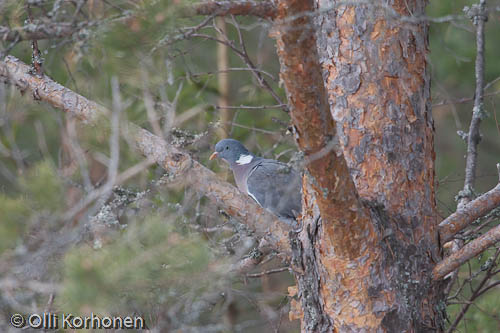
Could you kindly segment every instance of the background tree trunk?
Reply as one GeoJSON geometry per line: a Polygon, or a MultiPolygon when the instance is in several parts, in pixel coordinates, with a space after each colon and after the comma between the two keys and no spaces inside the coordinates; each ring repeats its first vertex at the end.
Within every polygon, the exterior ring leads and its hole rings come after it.
{"type": "MultiPolygon", "coordinates": [[[[302,331],[358,331],[417,332],[443,330],[443,320],[439,306],[443,296],[440,284],[432,281],[432,268],[440,259],[435,196],[433,129],[430,100],[430,83],[426,63],[428,29],[425,22],[391,19],[384,2],[378,1],[366,6],[338,6],[332,1],[320,1],[319,6],[313,1],[279,1],[277,18],[281,24],[276,34],[281,67],[299,147],[306,153],[306,167],[303,230],[292,237],[293,266],[298,284],[298,294],[302,307],[302,331]],[[314,15],[303,15],[314,10],[320,10],[314,15]]],[[[419,17],[424,14],[425,1],[402,1],[394,1],[392,16],[419,17]]]]}
{"type": "MultiPolygon", "coordinates": [[[[218,101],[218,105],[220,117],[220,125],[217,132],[218,137],[221,139],[228,137],[230,133],[231,123],[233,116],[233,111],[228,108],[230,104],[229,99],[230,86],[229,83],[229,65],[228,46],[219,42],[217,45],[217,68],[218,72],[217,75],[219,95],[218,101]]],[[[218,37],[222,39],[221,35],[225,35],[227,33],[227,29],[224,17],[217,17],[215,20],[217,27],[221,32],[218,37]]]]}

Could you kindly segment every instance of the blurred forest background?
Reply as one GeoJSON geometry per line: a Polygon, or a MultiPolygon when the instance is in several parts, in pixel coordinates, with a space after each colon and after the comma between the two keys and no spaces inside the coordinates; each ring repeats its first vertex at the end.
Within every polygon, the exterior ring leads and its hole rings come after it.
{"type": "MultiPolygon", "coordinates": [[[[293,277],[273,253],[267,254],[262,263],[250,272],[235,273],[233,267],[258,246],[249,231],[205,198],[131,150],[126,132],[87,127],[8,85],[0,84],[0,331],[11,330],[9,319],[13,313],[65,312],[144,316],[150,328],[157,331],[208,332],[290,332],[299,331],[299,321],[289,321],[290,301],[288,287],[295,285],[293,277]],[[116,182],[109,184],[110,170],[115,173],[116,182]]],[[[193,2],[178,0],[0,0],[0,32],[2,57],[9,54],[31,64],[32,42],[3,31],[54,21],[70,23],[75,32],[64,37],[39,40],[44,72],[62,85],[113,110],[116,115],[148,129],[189,150],[194,158],[232,182],[232,175],[223,163],[207,160],[216,142],[227,135],[243,142],[255,154],[288,162],[297,158],[296,148],[288,129],[289,117],[283,110],[286,97],[279,81],[279,66],[269,21],[261,18],[195,16],[190,10],[193,2]],[[214,37],[226,41],[226,48],[215,42],[214,37]],[[31,20],[27,15],[26,3],[31,4],[31,20]]],[[[462,11],[473,1],[445,0],[429,2],[427,15],[435,19],[430,22],[430,51],[428,59],[432,80],[437,175],[439,180],[438,205],[443,218],[456,210],[455,196],[463,188],[465,143],[458,133],[468,131],[474,89],[475,27],[462,11]]],[[[489,116],[483,120],[476,191],[485,192],[498,183],[495,164],[500,162],[500,127],[496,108],[500,103],[500,1],[487,1],[490,12],[486,30],[486,87],[485,108],[489,116]]],[[[500,332],[500,287],[495,287],[474,301],[458,328],[460,332],[500,332]]],[[[493,250],[465,264],[447,306],[451,323],[481,279],[493,250]]]]}

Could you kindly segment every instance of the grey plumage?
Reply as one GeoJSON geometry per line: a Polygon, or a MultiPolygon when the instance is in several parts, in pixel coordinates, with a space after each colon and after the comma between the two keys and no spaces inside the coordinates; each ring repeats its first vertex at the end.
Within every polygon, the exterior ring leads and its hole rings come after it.
{"type": "Polygon", "coordinates": [[[294,170],[286,164],[273,160],[267,160],[263,159],[253,168],[247,180],[248,192],[261,206],[267,209],[277,216],[284,218],[291,218],[295,219],[301,212],[301,184],[300,175],[294,170]]]}
{"type": "Polygon", "coordinates": [[[261,158],[254,155],[247,150],[239,141],[231,139],[225,139],[220,141],[216,144],[216,148],[210,159],[217,157],[224,159],[229,165],[233,172],[236,184],[241,191],[247,194],[251,197],[261,206],[277,216],[284,221],[288,223],[296,218],[301,212],[302,195],[301,176],[298,172],[286,164],[275,160],[261,158]]]}

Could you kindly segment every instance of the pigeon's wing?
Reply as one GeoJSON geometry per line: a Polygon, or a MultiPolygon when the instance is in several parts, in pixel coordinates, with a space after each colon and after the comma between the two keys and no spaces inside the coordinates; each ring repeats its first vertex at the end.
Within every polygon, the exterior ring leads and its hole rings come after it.
{"type": "Polygon", "coordinates": [[[283,163],[273,160],[263,160],[255,166],[247,178],[248,194],[254,198],[260,205],[279,217],[288,218],[294,218],[301,213],[302,188],[300,174],[295,170],[283,163]]]}

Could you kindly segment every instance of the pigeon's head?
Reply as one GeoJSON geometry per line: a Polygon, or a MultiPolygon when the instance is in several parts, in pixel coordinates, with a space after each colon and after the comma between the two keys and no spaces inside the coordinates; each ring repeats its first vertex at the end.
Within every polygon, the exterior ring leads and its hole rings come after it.
{"type": "Polygon", "coordinates": [[[231,165],[237,164],[241,165],[250,163],[254,156],[238,141],[233,139],[223,139],[216,144],[215,148],[215,152],[210,156],[210,160],[216,157],[221,158],[227,162],[231,165]]]}

